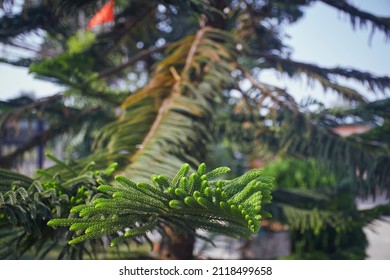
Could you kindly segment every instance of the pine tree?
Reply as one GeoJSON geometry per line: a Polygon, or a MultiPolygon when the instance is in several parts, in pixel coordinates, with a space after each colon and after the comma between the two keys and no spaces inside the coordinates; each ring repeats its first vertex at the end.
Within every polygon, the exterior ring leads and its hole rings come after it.
{"type": "MultiPolygon", "coordinates": [[[[347,1],[300,1],[208,1],[198,0],[176,1],[116,1],[116,22],[113,28],[94,34],[84,32],[88,19],[101,8],[101,2],[57,0],[53,1],[24,1],[21,9],[14,9],[20,2],[2,1],[4,13],[0,20],[0,39],[3,43],[24,47],[28,46],[22,37],[38,30],[44,30],[44,41],[35,55],[28,58],[1,58],[2,62],[29,68],[36,76],[64,85],[66,89],[55,97],[18,104],[12,101],[1,103],[1,133],[13,121],[27,115],[49,119],[49,128],[13,153],[0,156],[0,164],[9,168],[12,161],[37,145],[66,133],[76,135],[83,127],[89,142],[93,139],[92,152],[65,165],[59,163],[48,171],[50,177],[36,177],[43,183],[49,183],[56,175],[64,182],[78,178],[80,169],[94,161],[96,170],[103,170],[112,162],[119,163],[114,175],[123,176],[135,182],[152,184],[151,175],[158,173],[172,179],[185,161],[194,169],[201,163],[209,152],[209,143],[216,138],[228,139],[247,149],[264,142],[269,149],[303,157],[314,157],[329,164],[334,171],[345,170],[354,181],[353,194],[374,193],[377,188],[384,189],[389,187],[389,159],[387,137],[381,142],[377,136],[386,134],[388,123],[386,90],[390,87],[390,77],[379,77],[367,72],[345,68],[328,68],[292,60],[281,36],[281,25],[295,22],[303,16],[303,9],[316,2],[322,2],[349,15],[353,26],[369,26],[389,37],[390,24],[387,18],[379,17],[358,9],[347,1]],[[293,78],[303,76],[320,83],[324,89],[330,89],[352,105],[352,109],[335,112],[328,110],[310,112],[296,102],[287,90],[261,82],[257,77],[262,69],[274,69],[293,78]],[[351,116],[360,118],[375,127],[370,133],[358,137],[342,138],[331,132],[334,125],[343,123],[351,116]],[[362,93],[335,82],[340,76],[367,85],[369,91],[384,99],[369,103],[362,93]],[[120,83],[131,82],[130,90],[114,87],[120,83]],[[251,87],[246,91],[239,86],[241,81],[249,81],[251,87]],[[128,78],[136,76],[138,83],[128,78]]],[[[146,226],[154,224],[154,219],[142,222],[146,226]]],[[[187,237],[190,244],[194,238],[187,237]]]]}

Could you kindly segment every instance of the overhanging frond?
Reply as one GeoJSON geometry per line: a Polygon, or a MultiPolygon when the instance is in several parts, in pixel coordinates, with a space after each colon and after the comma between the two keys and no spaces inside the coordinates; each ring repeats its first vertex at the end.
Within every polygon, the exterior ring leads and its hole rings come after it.
{"type": "Polygon", "coordinates": [[[355,101],[359,103],[363,103],[367,102],[366,98],[360,93],[348,87],[340,85],[337,81],[337,77],[348,79],[350,79],[363,85],[376,94],[385,94],[385,91],[390,89],[390,78],[386,76],[379,77],[367,72],[359,71],[355,69],[348,69],[339,67],[333,68],[325,68],[312,64],[295,61],[278,56],[272,55],[264,55],[265,60],[274,68],[283,73],[287,73],[291,77],[299,76],[303,74],[312,81],[317,81],[323,86],[324,90],[331,89],[338,93],[347,100],[351,101],[355,101]]]}
{"type": "Polygon", "coordinates": [[[235,68],[228,62],[234,60],[235,54],[235,45],[233,39],[226,33],[207,27],[199,30],[196,35],[187,37],[173,45],[169,50],[169,55],[156,66],[156,70],[148,85],[127,98],[122,105],[124,112],[117,122],[112,123],[105,128],[99,138],[98,147],[104,148],[104,139],[109,140],[106,146],[110,154],[127,154],[129,163],[122,172],[135,180],[149,180],[151,171],[163,174],[172,174],[184,161],[196,166],[205,153],[205,147],[211,136],[208,128],[213,117],[213,106],[221,96],[222,90],[232,82],[231,72],[235,68]]]}
{"type": "Polygon", "coordinates": [[[351,22],[354,28],[359,23],[360,27],[365,26],[370,22],[372,26],[372,33],[377,29],[381,31],[385,34],[386,38],[390,38],[390,18],[386,17],[380,17],[363,11],[350,4],[348,0],[320,0],[323,2],[348,14],[350,17],[351,22]]]}

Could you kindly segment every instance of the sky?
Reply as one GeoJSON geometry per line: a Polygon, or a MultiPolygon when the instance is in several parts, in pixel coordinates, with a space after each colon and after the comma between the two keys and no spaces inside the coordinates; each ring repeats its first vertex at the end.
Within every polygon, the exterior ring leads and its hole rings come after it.
{"type": "MultiPolygon", "coordinates": [[[[285,41],[293,49],[292,58],[300,61],[313,63],[327,67],[343,66],[352,67],[363,71],[367,71],[380,76],[390,76],[390,39],[386,42],[383,34],[377,31],[370,41],[370,26],[362,29],[358,28],[354,31],[347,16],[333,8],[321,3],[316,3],[306,9],[305,16],[298,23],[288,26],[283,30],[291,37],[285,41]]],[[[0,100],[5,100],[16,96],[23,91],[34,92],[36,97],[48,96],[58,92],[62,89],[52,83],[34,79],[33,75],[29,74],[27,69],[15,67],[0,63],[0,100]]],[[[326,104],[336,104],[338,100],[335,94],[323,94],[319,86],[307,87],[307,82],[303,79],[293,81],[280,75],[275,75],[274,71],[265,71],[259,77],[261,81],[288,89],[291,94],[299,100],[312,95],[326,104]]],[[[362,9],[373,13],[377,15],[390,17],[390,0],[354,0],[350,2],[362,9]]],[[[0,47],[0,52],[5,51],[7,55],[12,56],[16,50],[5,50],[0,47]]],[[[362,92],[366,92],[365,88],[355,84],[349,84],[362,92]]],[[[374,99],[379,98],[367,92],[367,98],[374,99]]]]}
{"type": "MultiPolygon", "coordinates": [[[[290,38],[285,41],[293,50],[291,58],[298,61],[312,63],[326,67],[335,67],[340,66],[354,68],[363,71],[367,71],[380,76],[390,76],[390,40],[386,40],[382,32],[376,31],[370,41],[371,27],[370,25],[364,28],[358,27],[354,30],[347,15],[321,2],[318,2],[313,5],[305,9],[306,13],[302,19],[296,23],[289,26],[285,29],[290,38]]],[[[317,85],[313,87],[308,86],[307,81],[303,79],[293,80],[274,73],[265,72],[260,78],[264,82],[272,83],[284,88],[288,88],[289,92],[299,100],[312,96],[321,101],[328,106],[336,106],[340,101],[337,95],[330,92],[324,94],[322,88],[317,85]]],[[[390,17],[390,0],[355,0],[350,2],[361,9],[372,13],[376,15],[390,17]]],[[[377,99],[382,97],[374,95],[366,90],[366,88],[358,84],[342,80],[340,82],[358,90],[371,100],[377,99]]]]}

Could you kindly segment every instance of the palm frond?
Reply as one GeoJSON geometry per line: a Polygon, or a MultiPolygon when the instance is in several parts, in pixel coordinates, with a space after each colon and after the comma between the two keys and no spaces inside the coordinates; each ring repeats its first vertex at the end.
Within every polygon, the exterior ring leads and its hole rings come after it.
{"type": "Polygon", "coordinates": [[[103,129],[98,141],[97,146],[102,148],[107,147],[109,154],[127,154],[129,163],[122,172],[135,180],[148,180],[150,176],[150,170],[163,174],[173,174],[183,161],[188,162],[196,166],[205,153],[205,146],[212,137],[208,129],[213,117],[213,106],[219,99],[223,90],[232,80],[230,73],[234,67],[228,62],[234,60],[235,50],[234,42],[228,34],[211,28],[203,28],[194,36],[190,36],[173,45],[169,50],[170,54],[156,66],[156,70],[148,85],[127,98],[122,104],[123,114],[118,120],[103,129]],[[103,145],[107,139],[107,146],[103,145]]]}

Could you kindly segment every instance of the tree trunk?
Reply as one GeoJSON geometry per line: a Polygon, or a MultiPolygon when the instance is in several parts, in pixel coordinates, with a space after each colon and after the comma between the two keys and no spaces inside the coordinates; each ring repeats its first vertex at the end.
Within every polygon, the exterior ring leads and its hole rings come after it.
{"type": "Polygon", "coordinates": [[[154,251],[157,251],[161,258],[166,259],[186,260],[190,260],[194,258],[193,253],[195,241],[195,237],[193,234],[189,234],[179,233],[175,231],[168,227],[165,227],[165,230],[168,236],[164,236],[159,245],[154,251]]]}

